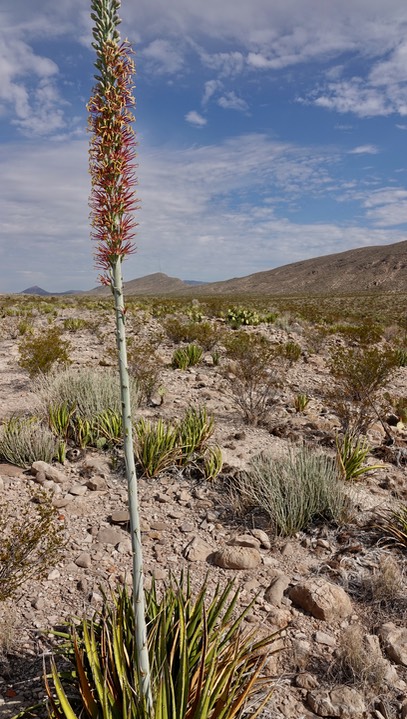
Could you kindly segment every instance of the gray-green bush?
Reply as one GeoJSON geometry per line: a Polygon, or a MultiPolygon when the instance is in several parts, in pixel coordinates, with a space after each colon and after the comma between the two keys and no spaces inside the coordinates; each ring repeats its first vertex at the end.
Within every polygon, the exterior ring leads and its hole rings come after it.
{"type": "Polygon", "coordinates": [[[321,519],[331,520],[338,523],[346,517],[350,507],[350,500],[339,477],[337,464],[334,458],[302,447],[298,449],[291,448],[287,456],[274,457],[269,454],[261,454],[253,459],[247,471],[240,474],[234,487],[237,493],[240,505],[243,511],[259,508],[269,517],[270,524],[276,535],[288,536],[307,528],[315,521],[321,519]]]}

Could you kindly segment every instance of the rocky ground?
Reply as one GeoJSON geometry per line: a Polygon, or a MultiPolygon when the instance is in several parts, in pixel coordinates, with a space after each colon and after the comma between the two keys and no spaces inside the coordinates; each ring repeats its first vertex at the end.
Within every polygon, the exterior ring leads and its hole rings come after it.
{"type": "MultiPolygon", "coordinates": [[[[153,576],[160,585],[171,573],[177,578],[182,568],[190,570],[193,586],[198,589],[207,574],[210,591],[233,577],[241,591],[242,604],[255,600],[246,620],[262,636],[278,630],[275,646],[278,651],[270,657],[266,669],[268,683],[274,687],[273,697],[261,716],[270,719],[299,719],[317,717],[407,719],[407,590],[405,552],[378,540],[378,535],[364,526],[375,508],[391,504],[395,498],[407,501],[406,465],[402,462],[385,464],[351,487],[356,509],[348,525],[337,527],[321,524],[288,539],[274,537],[262,514],[254,512],[242,517],[233,508],[233,477],[248,465],[250,458],[264,450],[283,455],[290,443],[305,441],[332,453],[332,439],[339,421],[323,402],[323,391],[329,379],[324,348],[313,354],[306,351],[303,327],[295,324],[285,328],[270,326],[265,331],[276,341],[294,340],[303,346],[303,356],[292,367],[263,427],[251,427],[243,423],[226,384],[208,353],[200,365],[181,372],[168,365],[174,347],[165,339],[158,348],[163,361],[161,383],[165,389],[164,402],[140,409],[141,416],[175,418],[189,405],[204,404],[215,419],[215,440],[222,448],[225,469],[217,480],[210,483],[187,477],[175,469],[155,479],[139,479],[145,572],[148,584],[153,576]],[[312,399],[303,414],[294,411],[293,398],[299,392],[308,394],[312,399]],[[352,673],[344,657],[345,650],[364,659],[352,673]],[[370,589],[380,581],[387,582],[389,591],[378,600],[370,589]]],[[[23,708],[42,700],[43,661],[52,650],[51,628],[100,605],[101,587],[129,581],[131,550],[128,528],[126,485],[121,458],[90,450],[68,458],[64,465],[34,465],[29,472],[8,464],[0,464],[0,488],[11,522],[35,485],[40,483],[52,499],[66,541],[62,556],[41,581],[31,580],[22,586],[15,598],[1,605],[0,717],[12,717],[23,708]]],[[[0,344],[0,369],[1,417],[29,411],[35,400],[28,375],[18,367],[18,333],[8,317],[0,344]]],[[[71,357],[77,366],[97,366],[108,364],[106,345],[113,342],[111,319],[102,316],[98,333],[84,329],[71,336],[71,357]]],[[[407,369],[399,368],[388,391],[403,396],[407,369]]],[[[379,447],[385,435],[379,422],[370,429],[371,445],[379,447]]],[[[56,322],[78,312],[67,307],[59,312],[56,322]]],[[[83,310],[83,316],[95,319],[94,313],[83,310]]],[[[159,322],[149,319],[153,330],[159,322]]],[[[401,431],[400,447],[406,439],[401,431]]],[[[42,716],[40,708],[31,715],[42,716]]],[[[38,317],[37,326],[46,321],[38,317]]]]}

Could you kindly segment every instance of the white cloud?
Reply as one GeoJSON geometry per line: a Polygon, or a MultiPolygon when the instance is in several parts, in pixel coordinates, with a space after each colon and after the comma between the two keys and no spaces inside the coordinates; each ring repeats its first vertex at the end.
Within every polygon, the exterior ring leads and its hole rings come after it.
{"type": "MultiPolygon", "coordinates": [[[[373,227],[361,227],[351,223],[293,221],[288,213],[292,207],[316,198],[336,199],[342,184],[331,174],[339,158],[329,150],[324,152],[270,140],[266,136],[253,134],[229,139],[221,143],[182,149],[168,146],[152,149],[141,143],[138,194],[142,201],[139,214],[138,253],[125,263],[125,280],[161,269],[171,275],[212,280],[247,274],[300,259],[365,245],[395,242],[404,239],[403,232],[384,224],[384,208],[389,207],[388,216],[400,218],[405,209],[407,192],[397,195],[392,187],[360,197],[361,206],[370,216],[373,227]]],[[[0,170],[5,190],[0,197],[0,253],[0,286],[3,292],[20,290],[33,282],[53,291],[69,288],[87,289],[95,285],[97,273],[92,267],[92,248],[89,238],[87,197],[89,190],[87,167],[87,142],[67,140],[60,143],[38,142],[28,148],[16,143],[3,154],[0,170]]],[[[348,188],[355,198],[358,187],[348,188]]]]}
{"type": "Polygon", "coordinates": [[[218,80],[215,79],[205,82],[204,88],[204,92],[202,100],[202,105],[206,105],[213,96],[217,93],[221,91],[223,87],[223,83],[218,80]]]}
{"type": "Polygon", "coordinates": [[[148,62],[149,70],[157,74],[167,74],[171,75],[180,71],[184,64],[183,54],[180,50],[167,40],[163,39],[156,39],[142,50],[141,57],[148,62]]]}
{"type": "Polygon", "coordinates": [[[210,54],[201,50],[200,54],[201,60],[203,64],[211,69],[218,71],[220,78],[231,77],[238,75],[243,71],[245,64],[245,59],[242,53],[238,51],[230,52],[221,52],[210,54]]]}
{"type": "Polygon", "coordinates": [[[348,154],[360,155],[361,154],[368,154],[373,155],[378,153],[379,152],[378,148],[374,145],[370,144],[365,144],[367,145],[361,145],[356,147],[351,150],[348,151],[348,154]]]}
{"type": "Polygon", "coordinates": [[[202,127],[206,125],[207,124],[207,120],[201,115],[196,111],[192,110],[194,111],[189,111],[185,116],[185,120],[189,123],[197,127],[202,127]]]}
{"type": "Polygon", "coordinates": [[[248,108],[247,102],[243,99],[237,96],[234,90],[226,93],[218,99],[217,104],[224,109],[235,110],[241,112],[247,112],[248,108]]]}

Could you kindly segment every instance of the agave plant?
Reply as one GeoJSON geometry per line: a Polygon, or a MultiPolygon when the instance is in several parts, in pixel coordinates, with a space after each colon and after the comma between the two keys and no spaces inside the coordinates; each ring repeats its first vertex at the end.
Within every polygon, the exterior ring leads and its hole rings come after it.
{"type": "MultiPolygon", "coordinates": [[[[106,597],[101,611],[91,619],[85,619],[77,626],[72,625],[61,650],[65,658],[71,662],[72,670],[59,673],[57,662],[52,660],[50,676],[46,680],[49,714],[54,719],[123,719],[145,719],[233,719],[262,683],[260,674],[271,648],[275,634],[256,642],[254,635],[243,630],[242,623],[251,605],[237,613],[238,594],[230,581],[222,591],[218,586],[212,599],[208,599],[206,580],[196,597],[192,593],[189,578],[177,584],[171,581],[159,598],[154,584],[146,594],[146,612],[153,692],[153,714],[149,713],[136,669],[135,618],[133,603],[125,589],[119,589],[110,600],[106,597]]],[[[258,716],[271,693],[265,691],[252,718],[258,716]]]]}
{"type": "Polygon", "coordinates": [[[344,479],[349,481],[357,479],[362,475],[377,469],[383,469],[384,464],[374,465],[369,465],[365,464],[366,459],[370,451],[370,448],[366,440],[361,438],[354,438],[351,433],[346,433],[340,439],[336,437],[337,459],[341,473],[344,479]]]}

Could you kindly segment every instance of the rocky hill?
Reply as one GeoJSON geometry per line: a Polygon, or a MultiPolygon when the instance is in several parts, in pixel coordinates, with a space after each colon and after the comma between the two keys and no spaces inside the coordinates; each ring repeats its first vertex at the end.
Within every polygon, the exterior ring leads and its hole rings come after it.
{"type": "Polygon", "coordinates": [[[365,247],[289,264],[278,268],[220,282],[207,284],[198,288],[194,288],[194,293],[215,294],[271,294],[275,295],[298,294],[334,294],[360,292],[407,292],[407,240],[399,243],[382,246],[365,247]]]}

